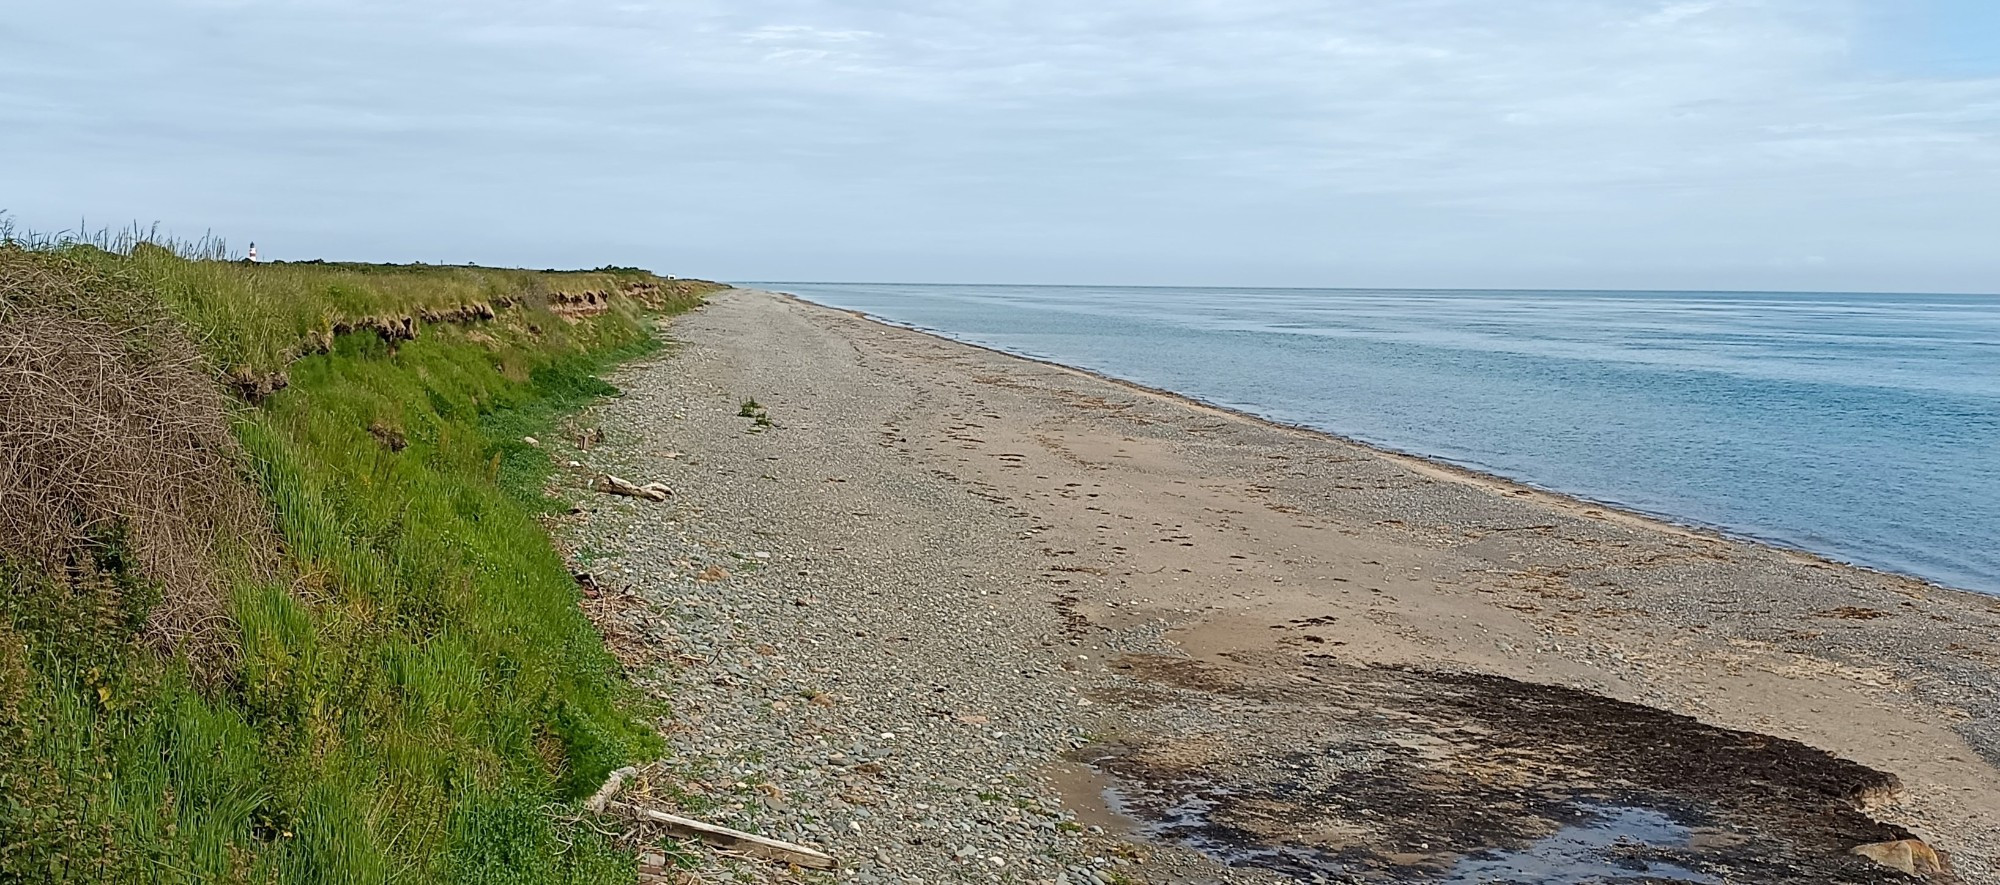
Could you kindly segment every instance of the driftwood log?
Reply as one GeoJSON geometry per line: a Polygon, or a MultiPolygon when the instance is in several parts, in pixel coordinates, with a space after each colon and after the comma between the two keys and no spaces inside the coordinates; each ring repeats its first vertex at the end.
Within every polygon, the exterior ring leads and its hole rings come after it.
{"type": "Polygon", "coordinates": [[[628,809],[641,820],[661,824],[674,832],[743,853],[814,869],[834,869],[838,864],[833,857],[811,848],[655,810],[620,803],[621,807],[628,809]]]}
{"type": "MultiPolygon", "coordinates": [[[[615,807],[642,821],[659,824],[676,833],[745,854],[796,865],[804,868],[830,870],[838,866],[834,858],[815,849],[636,805],[620,802],[615,807]]],[[[629,779],[638,776],[637,768],[625,767],[612,772],[603,786],[583,803],[585,808],[595,813],[601,813],[614,806],[612,800],[629,779]]]]}

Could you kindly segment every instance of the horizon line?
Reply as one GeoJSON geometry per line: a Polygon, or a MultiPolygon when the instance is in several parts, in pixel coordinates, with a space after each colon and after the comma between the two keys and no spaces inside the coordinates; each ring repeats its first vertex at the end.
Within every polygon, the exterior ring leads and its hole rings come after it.
{"type": "Polygon", "coordinates": [[[1142,289],[1304,291],[1367,292],[1522,293],[1590,293],[1760,295],[1883,295],[2000,298],[2000,291],[1837,290],[1815,289],[1684,289],[1670,288],[1492,287],[1348,286],[1251,285],[1171,285],[1149,284],[947,282],[913,282],[806,280],[772,281],[746,280],[727,284],[734,286],[811,286],[815,285],[864,286],[916,286],[939,287],[958,286],[988,288],[1142,289]]]}

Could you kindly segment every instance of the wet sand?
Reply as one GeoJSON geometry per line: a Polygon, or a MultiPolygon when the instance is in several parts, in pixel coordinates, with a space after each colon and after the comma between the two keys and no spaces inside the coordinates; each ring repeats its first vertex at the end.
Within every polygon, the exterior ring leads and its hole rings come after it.
{"type": "MultiPolygon", "coordinates": [[[[873,436],[871,450],[790,465],[779,448],[762,458],[829,478],[812,496],[867,501],[871,475],[919,469],[963,493],[931,503],[1003,516],[1023,527],[993,562],[992,574],[1033,573],[1033,585],[1001,602],[1023,624],[1051,623],[1062,639],[1036,651],[1082,686],[1090,744],[1041,763],[1080,815],[1279,876],[1336,881],[1591,881],[1589,875],[1746,882],[1899,881],[1844,850],[1912,833],[1949,854],[1963,882],[2000,882],[2000,600],[1701,532],[1317,433],[1278,425],[1057,366],[1022,360],[768,293],[732,292],[667,331],[690,348],[722,355],[733,374],[699,379],[719,391],[733,384],[769,407],[776,437],[834,428],[873,436]],[[882,409],[832,408],[812,387],[872,390],[882,409]],[[782,360],[772,349],[814,353],[811,361],[782,360]]],[[[827,538],[793,537],[824,568],[846,567],[827,538]]],[[[917,599],[935,588],[884,588],[917,599]]]]}

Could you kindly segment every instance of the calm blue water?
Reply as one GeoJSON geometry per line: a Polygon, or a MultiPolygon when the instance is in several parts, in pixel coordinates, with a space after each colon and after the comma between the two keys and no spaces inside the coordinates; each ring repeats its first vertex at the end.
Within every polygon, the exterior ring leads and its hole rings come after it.
{"type": "Polygon", "coordinates": [[[821,284],[769,284],[772,288],[982,345],[1100,372],[1266,417],[1462,464],[1547,488],[1975,590],[2000,593],[2000,296],[1604,292],[1294,290],[821,284]]]}

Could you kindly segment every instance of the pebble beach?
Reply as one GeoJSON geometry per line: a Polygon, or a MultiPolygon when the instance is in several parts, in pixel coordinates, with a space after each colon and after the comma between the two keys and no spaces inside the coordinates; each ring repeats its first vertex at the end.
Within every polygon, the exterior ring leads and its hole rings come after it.
{"type": "Polygon", "coordinates": [[[634,788],[642,799],[836,855],[839,871],[815,873],[693,849],[646,858],[656,881],[1040,882],[1585,881],[1602,857],[1552,853],[1601,829],[1640,847],[1619,866],[1690,881],[1829,882],[1909,881],[1847,847],[1917,837],[1950,858],[1938,881],[1994,882],[2000,853],[2000,601],[1680,527],[1069,370],[963,345],[769,293],[733,290],[662,328],[669,348],[612,376],[623,394],[586,413],[556,450],[559,493],[577,506],[553,528],[586,582],[586,605],[640,687],[657,698],[671,750],[634,788]],[[665,502],[592,494],[591,478],[604,473],[673,490],[665,502]]]}

